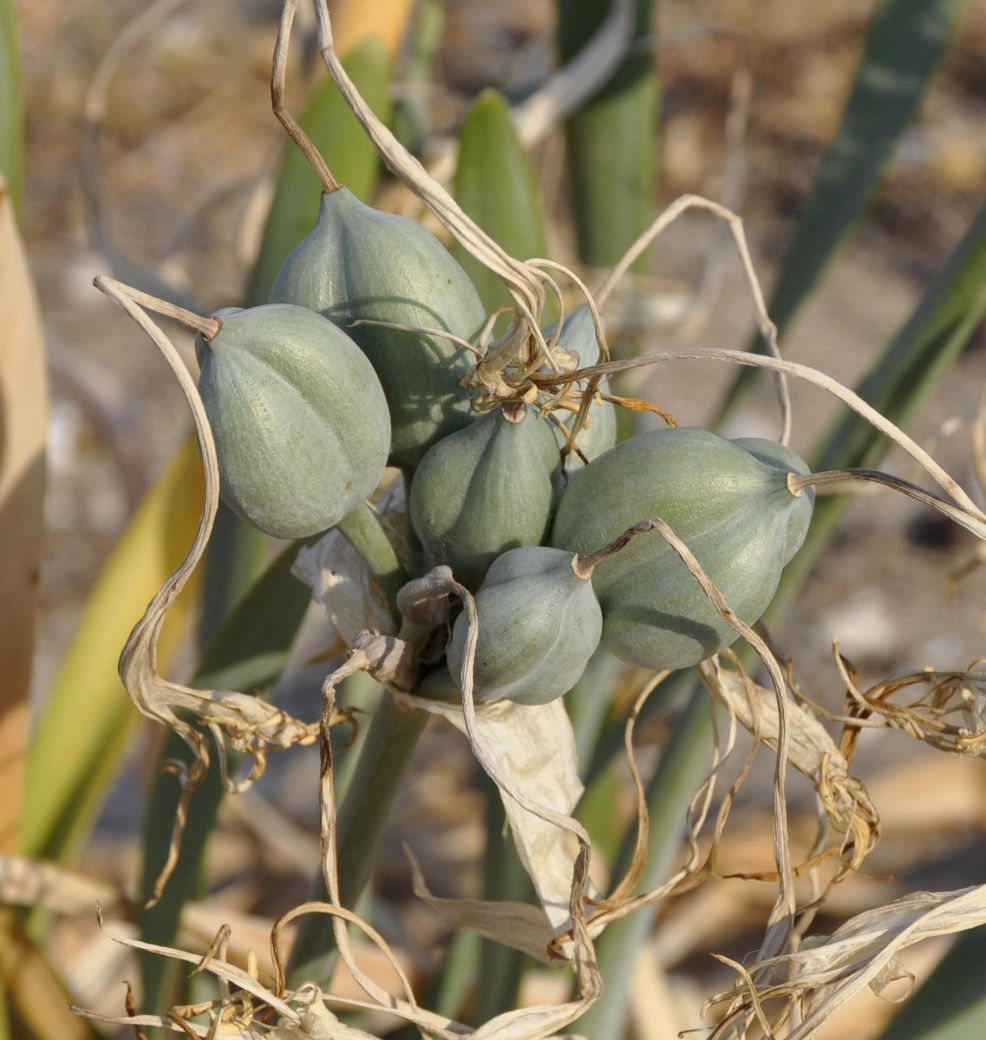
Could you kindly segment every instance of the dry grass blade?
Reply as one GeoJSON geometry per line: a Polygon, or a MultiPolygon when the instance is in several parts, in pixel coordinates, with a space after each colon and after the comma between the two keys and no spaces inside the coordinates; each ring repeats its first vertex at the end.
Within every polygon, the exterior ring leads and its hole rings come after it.
{"type": "MultiPolygon", "coordinates": [[[[753,301],[758,326],[769,353],[775,359],[780,359],[777,328],[768,315],[765,300],[754,268],[741,218],[725,206],[700,196],[684,195],[673,201],[627,251],[614,267],[596,294],[597,305],[602,308],[613,289],[640,256],[664,230],[683,214],[692,209],[706,210],[718,219],[726,223],[734,242],[753,301]]],[[[778,395],[782,416],[781,443],[787,445],[790,440],[792,419],[791,402],[784,371],[775,368],[778,395]]]]}
{"type": "Polygon", "coordinates": [[[794,494],[799,494],[804,487],[823,487],[840,486],[856,481],[867,481],[894,490],[938,511],[982,540],[986,541],[986,525],[976,516],[970,516],[967,511],[956,507],[910,482],[880,471],[856,468],[847,470],[835,470],[805,475],[789,474],[788,485],[794,494]]]}
{"type": "Polygon", "coordinates": [[[633,748],[634,730],[641,711],[652,693],[671,673],[664,671],[654,675],[637,697],[626,723],[624,733],[624,748],[635,791],[637,823],[635,847],[625,874],[611,891],[606,900],[607,904],[619,903],[627,898],[635,887],[645,866],[649,831],[649,815],[646,792],[639,773],[633,748]]]}

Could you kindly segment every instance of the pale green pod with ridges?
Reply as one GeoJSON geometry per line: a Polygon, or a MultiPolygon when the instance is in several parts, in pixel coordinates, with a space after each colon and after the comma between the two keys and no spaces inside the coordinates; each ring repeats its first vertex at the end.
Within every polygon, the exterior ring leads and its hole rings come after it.
{"type": "Polygon", "coordinates": [[[460,380],[470,371],[472,355],[461,345],[442,337],[374,325],[353,325],[361,318],[443,331],[471,341],[484,324],[485,313],[475,289],[460,265],[430,232],[410,220],[370,208],[344,188],[324,193],[315,227],[285,260],[271,291],[271,301],[293,303],[319,312],[346,330],[371,360],[386,394],[392,425],[391,464],[412,468],[431,445],[468,422],[470,403],[460,380]]]}
{"type": "MultiPolygon", "coordinates": [[[[574,553],[545,546],[529,546],[509,550],[494,561],[475,597],[478,620],[478,638],[473,675],[473,697],[478,702],[509,700],[526,705],[543,704],[564,695],[578,681],[601,637],[602,617],[589,574],[580,577],[573,565],[574,553]]],[[[465,611],[456,619],[447,651],[448,673],[459,684],[468,629],[465,611]]]]}
{"type": "Polygon", "coordinates": [[[415,472],[410,491],[409,512],[412,525],[423,547],[427,565],[448,564],[459,581],[473,590],[479,586],[493,560],[508,549],[523,545],[538,545],[547,538],[553,502],[551,476],[558,463],[558,450],[548,422],[526,407],[497,408],[473,421],[469,426],[441,440],[428,451],[415,472]]]}
{"type": "Polygon", "coordinates": [[[268,534],[283,538],[301,538],[331,528],[375,490],[386,464],[391,433],[384,392],[366,356],[344,332],[312,310],[284,304],[217,311],[222,326],[211,340],[196,336],[196,352],[200,367],[199,390],[216,443],[223,499],[236,511],[268,534]]]}
{"type": "MultiPolygon", "coordinates": [[[[803,541],[814,499],[807,491],[795,496],[787,487],[787,471],[808,472],[796,455],[788,462],[781,452],[768,453],[759,441],[757,454],[700,428],[661,429],[635,436],[591,463],[562,495],[550,542],[569,551],[585,552],[610,541],[635,522],[661,516],[685,542],[743,622],[752,623],[762,614],[776,591],[782,568],[803,541]]],[[[624,661],[655,669],[678,668],[695,664],[732,643],[738,635],[718,613],[680,559],[657,532],[649,532],[598,565],[592,580],[604,614],[603,644],[624,661]]]]}

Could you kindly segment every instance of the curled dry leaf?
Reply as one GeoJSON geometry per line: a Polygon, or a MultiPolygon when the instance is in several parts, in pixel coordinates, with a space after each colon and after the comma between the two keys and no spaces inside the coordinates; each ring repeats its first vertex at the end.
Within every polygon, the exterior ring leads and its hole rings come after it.
{"type": "MultiPolygon", "coordinates": [[[[861,782],[850,774],[848,762],[820,721],[799,705],[791,703],[787,707],[790,740],[788,761],[813,783],[832,826],[844,836],[840,850],[845,870],[856,870],[878,841],[880,831],[878,814],[861,782]]],[[[772,748],[776,747],[778,736],[778,719],[775,693],[759,686],[744,674],[726,669],[716,658],[699,666],[699,671],[706,685],[745,729],[772,748]]]]}
{"type": "Polygon", "coordinates": [[[840,718],[844,725],[843,748],[854,749],[861,724],[880,725],[901,730],[939,750],[974,757],[986,756],[986,672],[983,660],[975,661],[964,671],[938,671],[931,669],[883,680],[864,690],[858,687],[856,670],[848,660],[837,653],[836,662],[847,689],[847,716],[840,718]],[[911,694],[905,704],[892,699],[906,691],[911,694]]]}
{"type": "Polygon", "coordinates": [[[555,936],[543,912],[535,907],[525,903],[440,898],[432,894],[428,888],[418,862],[409,845],[405,844],[405,851],[411,868],[414,893],[431,908],[457,925],[472,928],[494,941],[522,952],[545,963],[555,963],[548,953],[555,936]]]}

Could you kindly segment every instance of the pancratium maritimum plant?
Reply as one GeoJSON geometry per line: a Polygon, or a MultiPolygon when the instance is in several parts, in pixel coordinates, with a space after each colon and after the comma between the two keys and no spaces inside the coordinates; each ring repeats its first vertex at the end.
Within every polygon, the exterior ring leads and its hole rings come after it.
{"type": "MultiPolygon", "coordinates": [[[[96,283],[144,329],[165,356],[189,403],[206,472],[206,499],[196,541],[135,628],[121,657],[121,675],[138,710],[175,731],[194,753],[157,895],[166,890],[194,794],[215,752],[229,791],[242,791],[261,774],[268,752],[318,742],[322,895],[285,914],[272,929],[271,978],[234,967],[222,933],[204,957],[120,936],[131,947],[194,963],[219,979],[220,999],[205,1006],[117,1018],[120,1023],[169,1026],[197,1036],[366,1037],[336,1013],[382,1009],[429,1037],[528,1040],[562,1034],[604,992],[594,945],[609,925],[710,877],[735,786],[719,808],[711,850],[700,856],[698,837],[710,814],[723,760],[714,760],[688,811],[688,856],[661,884],[639,891],[647,857],[648,804],[633,753],[633,727],[658,681],[674,669],[693,668],[730,718],[774,751],[773,846],[777,895],[759,948],[716,1004],[722,1014],[714,1035],[742,1037],[759,1024],[767,1034],[806,1037],[850,995],[889,967],[892,953],[922,935],[967,928],[986,918],[983,889],[901,900],[850,923],[823,943],[803,938],[825,890],[860,867],[879,836],[878,812],[851,770],[851,741],[834,741],[756,625],[809,529],[816,487],[874,480],[929,505],[986,542],[986,513],[928,453],[859,396],[822,372],[781,358],[738,217],[712,201],[689,195],[668,206],[593,293],[578,272],[548,258],[515,259],[486,234],[368,107],[337,55],[325,0],[315,2],[318,45],[330,75],[386,164],[464,250],[502,280],[513,304],[504,330],[443,244],[417,223],[365,206],[340,183],[283,102],[288,43],[297,3],[286,0],[275,50],[272,95],[275,113],[319,174],[323,192],[317,223],[280,269],[268,305],[199,316],[103,277],[96,283]],[[353,908],[374,844],[352,840],[352,826],[368,790],[353,786],[337,807],[332,729],[352,718],[335,704],[340,681],[365,670],[388,691],[376,718],[402,719],[392,738],[365,747],[361,770],[404,759],[426,716],[440,715],[464,733],[474,756],[499,791],[516,850],[537,894],[537,905],[437,898],[412,855],[416,894],[449,920],[573,974],[572,999],[504,1011],[475,1029],[421,1005],[395,951],[353,908]],[[241,514],[274,536],[323,539],[299,552],[296,567],[345,640],[348,654],[324,679],[321,719],[309,724],[244,692],[197,689],[165,680],[157,671],[157,641],[165,614],[205,552],[220,496],[241,514]],[[768,353],[683,349],[613,359],[599,313],[634,261],[673,220],[696,207],[725,221],[740,256],[768,353]],[[621,875],[590,882],[591,835],[572,815],[584,788],[565,700],[599,646],[657,675],[640,692],[626,721],[626,751],[637,797],[636,841],[621,875]],[[686,358],[768,369],[776,378],[781,416],[779,442],[676,427],[668,403],[631,401],[610,393],[609,380],[625,370],[686,358]],[[940,495],[870,468],[813,472],[789,446],[794,422],[786,382],[793,377],[829,392],[897,444],[938,486],[940,495]],[[808,778],[818,794],[822,824],[810,862],[792,861],[785,779],[790,766],[808,778]],[[172,316],[198,330],[199,385],[144,308],[172,316]],[[663,414],[670,427],[616,441],[615,408],[622,404],[663,414]],[[331,946],[364,992],[360,999],[332,994],[320,972],[331,946]],[[362,966],[350,928],[381,948],[397,986],[387,989],[362,966]],[[289,957],[281,931],[299,918],[329,921],[328,929],[301,931],[289,957]],[[759,658],[768,686],[728,647],[741,636],[759,658]],[[226,763],[231,750],[251,758],[251,769],[237,779],[226,763]],[[372,505],[387,460],[402,472],[372,505]],[[340,567],[339,531],[360,554],[340,567]],[[812,876],[813,895],[805,901],[794,884],[800,873],[812,876]],[[579,303],[567,311],[564,288],[574,287],[579,303]],[[825,881],[819,867],[827,858],[839,863],[825,881]]],[[[849,733],[877,721],[962,753],[982,753],[982,682],[971,672],[935,681],[938,694],[901,706],[889,698],[918,679],[860,691],[845,664],[851,705],[839,720],[849,733]],[[964,721],[944,723],[959,699],[964,721]]]]}

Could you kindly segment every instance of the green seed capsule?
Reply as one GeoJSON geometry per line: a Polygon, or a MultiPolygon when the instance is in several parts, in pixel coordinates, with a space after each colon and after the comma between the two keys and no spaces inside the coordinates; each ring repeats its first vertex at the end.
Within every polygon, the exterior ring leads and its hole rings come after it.
{"type": "Polygon", "coordinates": [[[210,341],[196,337],[196,352],[200,366],[199,391],[215,437],[223,500],[261,530],[280,538],[299,538],[329,529],[361,503],[377,486],[386,463],[390,429],[383,391],[371,365],[355,343],[331,322],[308,309],[281,304],[218,311],[223,326],[210,341]]]}
{"type": "MultiPolygon", "coordinates": [[[[792,452],[764,448],[764,441],[753,444],[757,453],[699,428],[664,429],[635,436],[591,463],[561,497],[551,539],[553,545],[584,553],[610,541],[635,523],[656,516],[665,519],[685,542],[741,619],[750,624],[762,614],[776,591],[782,568],[804,540],[813,504],[810,490],[793,496],[786,484],[787,472],[807,473],[807,466],[792,452]]],[[[604,616],[603,643],[622,660],[656,669],[693,665],[731,644],[737,634],[720,616],[675,552],[655,531],[641,537],[596,567],[593,582],[604,616]]]]}
{"type": "Polygon", "coordinates": [[[448,564],[459,581],[476,590],[494,559],[511,547],[540,544],[547,536],[552,508],[551,474],[558,464],[558,452],[549,424],[523,405],[520,421],[512,421],[500,407],[432,446],[415,471],[410,493],[409,513],[413,528],[422,544],[428,565],[448,564]]]}
{"type": "Polygon", "coordinates": [[[466,424],[469,417],[469,397],[459,381],[472,367],[468,351],[445,338],[372,325],[352,325],[361,318],[446,331],[465,339],[472,339],[482,327],[485,316],[478,294],[459,264],[432,234],[412,221],[365,206],[344,188],[323,195],[319,215],[313,230],[287,257],[271,291],[271,301],[297,304],[318,311],[346,330],[371,360],[385,392],[392,422],[391,464],[414,467],[431,444],[466,424]]]}
{"type": "MultiPolygon", "coordinates": [[[[578,577],[572,566],[574,553],[542,546],[526,546],[508,551],[494,561],[476,595],[478,638],[474,667],[474,696],[477,702],[509,700],[528,705],[543,704],[560,697],[574,686],[599,643],[602,626],[601,612],[589,578],[578,577]]],[[[447,652],[448,669],[454,681],[459,684],[468,626],[464,611],[456,620],[447,652]]]]}

